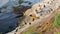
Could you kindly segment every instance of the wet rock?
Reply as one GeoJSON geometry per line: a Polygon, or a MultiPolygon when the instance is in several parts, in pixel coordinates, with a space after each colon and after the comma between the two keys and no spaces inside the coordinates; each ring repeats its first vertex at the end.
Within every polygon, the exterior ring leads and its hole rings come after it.
{"type": "Polygon", "coordinates": [[[28,24],[31,25],[31,23],[28,24]]]}
{"type": "Polygon", "coordinates": [[[31,17],[33,16],[31,15],[30,15],[31,17]]]}
{"type": "Polygon", "coordinates": [[[28,9],[32,7],[27,6],[19,6],[17,7],[13,7],[13,12],[17,14],[22,14],[28,9]]]}
{"type": "Polygon", "coordinates": [[[33,20],[34,22],[34,17],[33,20]]]}
{"type": "Polygon", "coordinates": [[[18,30],[19,29],[16,29],[16,33],[18,30]]]}
{"type": "Polygon", "coordinates": [[[22,0],[19,0],[19,4],[20,4],[25,1],[22,0]]]}
{"type": "Polygon", "coordinates": [[[19,15],[14,18],[18,18],[23,16],[23,14],[19,15]]]}
{"type": "Polygon", "coordinates": [[[26,21],[25,24],[27,24],[26,21]]]}
{"type": "Polygon", "coordinates": [[[44,9],[46,7],[44,4],[44,9]]]}

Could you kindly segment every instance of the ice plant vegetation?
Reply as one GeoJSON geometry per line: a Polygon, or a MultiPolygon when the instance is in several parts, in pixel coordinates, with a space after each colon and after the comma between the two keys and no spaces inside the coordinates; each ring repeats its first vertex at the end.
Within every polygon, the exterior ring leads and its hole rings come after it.
{"type": "Polygon", "coordinates": [[[54,20],[55,25],[60,26],[60,10],[55,17],[55,22],[54,20]]]}

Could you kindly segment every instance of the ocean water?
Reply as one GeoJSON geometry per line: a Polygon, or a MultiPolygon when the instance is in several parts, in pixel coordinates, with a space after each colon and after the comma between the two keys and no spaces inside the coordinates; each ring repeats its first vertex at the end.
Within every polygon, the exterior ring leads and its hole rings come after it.
{"type": "Polygon", "coordinates": [[[13,8],[11,7],[21,5],[27,6],[30,6],[38,2],[41,2],[41,0],[23,0],[26,1],[30,1],[27,3],[24,3],[24,2],[20,4],[19,4],[17,0],[0,0],[0,32],[2,32],[4,34],[13,30],[16,28],[16,24],[18,23],[19,19],[20,18],[14,18],[19,15],[17,13],[16,15],[13,11],[13,8]],[[31,2],[33,4],[29,5],[28,3],[31,2]]]}
{"type": "Polygon", "coordinates": [[[17,22],[18,23],[19,18],[14,18],[17,16],[19,16],[13,12],[13,8],[12,7],[16,5],[17,5],[19,4],[15,1],[9,0],[0,0],[0,5],[1,3],[0,8],[0,32],[2,32],[4,34],[7,32],[9,32],[15,29],[16,27],[17,22]]]}
{"type": "Polygon", "coordinates": [[[24,2],[20,4],[26,6],[31,6],[39,2],[44,1],[42,0],[24,0],[24,2]],[[27,1],[27,3],[23,3],[26,1],[27,1]],[[27,4],[30,2],[32,4],[27,4]]]}

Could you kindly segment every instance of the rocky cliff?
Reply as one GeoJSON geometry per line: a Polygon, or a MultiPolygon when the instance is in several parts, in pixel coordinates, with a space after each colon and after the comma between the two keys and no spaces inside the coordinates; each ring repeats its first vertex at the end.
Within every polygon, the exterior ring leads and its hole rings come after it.
{"type": "Polygon", "coordinates": [[[52,18],[54,17],[54,15],[56,15],[57,11],[54,11],[57,10],[59,7],[60,6],[60,0],[44,0],[44,1],[37,3],[32,6],[32,8],[30,8],[30,9],[26,10],[26,12],[24,13],[24,16],[20,18],[20,21],[19,20],[18,27],[14,30],[13,31],[6,34],[21,34],[21,32],[26,31],[26,29],[28,29],[30,26],[36,26],[41,24],[44,24],[44,25],[42,25],[42,27],[40,28],[40,30],[37,31],[43,31],[50,24],[51,21],[50,21],[52,19],[52,21],[54,20],[52,18]],[[48,22],[46,23],[45,21],[47,21],[47,20],[50,21],[50,22],[48,22]],[[44,21],[45,23],[43,23],[44,21]],[[39,23],[41,23],[39,24],[39,23]],[[52,16],[51,16],[52,15],[52,16]],[[47,24],[47,25],[46,25],[47,24]],[[46,25],[46,26],[45,25],[46,25]]]}

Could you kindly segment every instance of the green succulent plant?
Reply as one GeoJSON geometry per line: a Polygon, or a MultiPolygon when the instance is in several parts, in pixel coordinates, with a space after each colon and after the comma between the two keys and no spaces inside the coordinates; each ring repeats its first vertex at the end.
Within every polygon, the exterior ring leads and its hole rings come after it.
{"type": "Polygon", "coordinates": [[[54,20],[55,25],[56,25],[60,26],[60,10],[55,17],[55,22],[54,20]]]}

